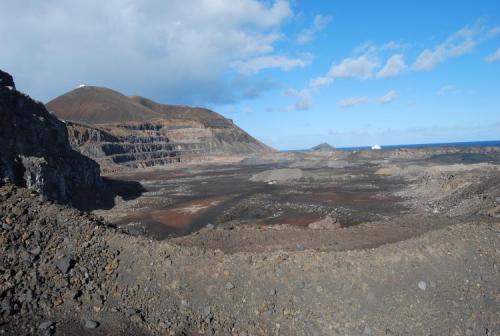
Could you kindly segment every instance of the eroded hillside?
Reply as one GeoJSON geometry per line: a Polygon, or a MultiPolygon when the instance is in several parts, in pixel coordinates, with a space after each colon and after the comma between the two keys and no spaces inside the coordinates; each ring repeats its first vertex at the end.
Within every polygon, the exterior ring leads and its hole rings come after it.
{"type": "Polygon", "coordinates": [[[120,166],[135,167],[143,167],[168,164],[174,162],[197,160],[202,160],[207,156],[217,155],[222,156],[248,154],[263,152],[270,153],[271,149],[245,132],[228,119],[210,110],[191,107],[159,104],[142,97],[127,97],[115,91],[96,87],[82,87],[61,96],[48,103],[47,107],[59,117],[66,120],[71,142],[76,149],[99,162],[105,170],[116,169],[120,166]]]}

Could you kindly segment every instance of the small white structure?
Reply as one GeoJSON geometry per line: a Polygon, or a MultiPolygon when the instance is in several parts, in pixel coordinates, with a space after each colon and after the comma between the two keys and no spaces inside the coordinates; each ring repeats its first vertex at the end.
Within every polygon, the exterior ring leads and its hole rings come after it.
{"type": "Polygon", "coordinates": [[[381,150],[382,149],[380,145],[376,144],[372,146],[371,149],[374,150],[381,150]]]}
{"type": "Polygon", "coordinates": [[[87,85],[83,84],[81,84],[77,87],[82,88],[86,86],[87,85]]]}

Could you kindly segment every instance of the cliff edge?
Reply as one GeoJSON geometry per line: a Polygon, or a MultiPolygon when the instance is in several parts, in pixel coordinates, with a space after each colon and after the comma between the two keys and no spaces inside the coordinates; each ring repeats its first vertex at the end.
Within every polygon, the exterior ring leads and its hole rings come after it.
{"type": "Polygon", "coordinates": [[[70,145],[65,124],[47,111],[43,104],[16,90],[12,76],[0,70],[0,185],[8,182],[35,190],[48,199],[64,202],[70,201],[75,194],[88,190],[93,190],[101,186],[100,169],[97,163],[74,150],[70,145]]]}

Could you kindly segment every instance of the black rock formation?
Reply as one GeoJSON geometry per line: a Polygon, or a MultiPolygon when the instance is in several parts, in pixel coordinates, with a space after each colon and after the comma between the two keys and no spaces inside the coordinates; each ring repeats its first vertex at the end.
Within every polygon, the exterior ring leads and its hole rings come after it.
{"type": "Polygon", "coordinates": [[[44,105],[17,91],[12,76],[0,70],[0,185],[9,182],[35,190],[48,199],[64,202],[71,201],[76,194],[99,188],[102,183],[98,164],[74,150],[70,145],[65,124],[47,111],[44,105]]]}
{"type": "Polygon", "coordinates": [[[9,87],[13,89],[15,89],[15,84],[13,80],[13,77],[9,74],[8,73],[1,70],[0,71],[0,87],[9,87]]]}

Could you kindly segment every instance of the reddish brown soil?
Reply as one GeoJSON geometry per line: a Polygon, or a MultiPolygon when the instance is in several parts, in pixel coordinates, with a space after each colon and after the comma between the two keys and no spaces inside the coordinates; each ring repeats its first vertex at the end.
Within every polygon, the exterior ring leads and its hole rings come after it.
{"type": "Polygon", "coordinates": [[[177,230],[188,228],[194,221],[205,213],[210,208],[217,205],[225,199],[224,197],[211,197],[199,201],[195,201],[178,204],[175,208],[160,210],[155,210],[150,213],[150,218],[155,221],[177,230]]]}
{"type": "Polygon", "coordinates": [[[171,228],[177,229],[181,229],[186,227],[190,224],[191,220],[190,216],[182,212],[177,209],[169,209],[165,210],[156,210],[151,213],[151,218],[154,220],[171,228]]]}
{"type": "MultiPolygon", "coordinates": [[[[113,178],[131,181],[148,181],[145,187],[154,194],[144,198],[138,210],[124,206],[120,211],[130,214],[114,222],[119,225],[126,225],[130,223],[141,223],[146,233],[158,239],[189,234],[203,228],[209,223],[219,226],[232,225],[231,221],[236,221],[237,225],[244,224],[259,226],[280,225],[302,228],[329,215],[334,216],[342,226],[346,227],[391,216],[402,211],[398,204],[400,200],[386,190],[399,187],[392,184],[389,185],[378,177],[367,176],[367,170],[359,168],[360,172],[347,181],[327,181],[315,182],[293,181],[288,183],[273,185],[248,181],[251,176],[270,167],[251,167],[235,165],[218,166],[212,165],[204,165],[173,169],[144,170],[118,174],[113,178]],[[190,207],[199,207],[198,211],[185,211],[190,207]],[[170,199],[162,205],[161,199],[170,199]]],[[[326,171],[333,176],[345,174],[342,170],[326,171]]],[[[113,214],[107,214],[109,220],[113,221],[113,214]]],[[[326,170],[315,170],[323,175],[326,170]]]]}
{"type": "Polygon", "coordinates": [[[336,204],[353,205],[364,204],[383,205],[387,205],[392,204],[398,200],[397,198],[389,196],[390,195],[381,194],[376,191],[368,192],[348,192],[344,191],[339,188],[332,187],[326,190],[320,190],[316,191],[312,194],[312,198],[319,201],[324,201],[336,204]]]}
{"type": "Polygon", "coordinates": [[[135,171],[127,173],[127,172],[116,173],[112,174],[113,177],[120,180],[131,181],[147,181],[164,179],[165,180],[174,178],[178,178],[189,177],[193,175],[180,170],[170,170],[164,169],[166,170],[139,171],[135,171]]]}

